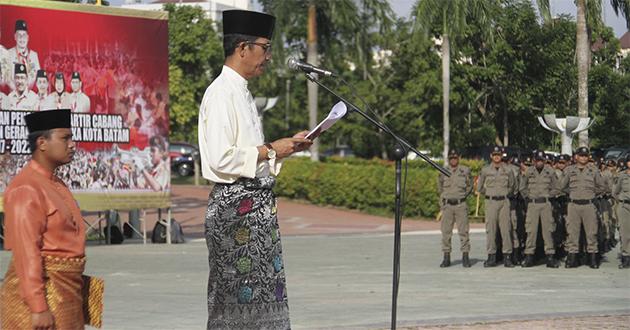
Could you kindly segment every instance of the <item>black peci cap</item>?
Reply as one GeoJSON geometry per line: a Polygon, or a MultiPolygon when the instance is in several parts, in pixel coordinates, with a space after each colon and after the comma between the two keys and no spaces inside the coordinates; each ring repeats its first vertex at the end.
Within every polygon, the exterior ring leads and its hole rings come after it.
{"type": "Polygon", "coordinates": [[[27,74],[26,67],[24,64],[19,63],[15,63],[14,66],[14,74],[27,74]]]}
{"type": "Polygon", "coordinates": [[[240,34],[271,39],[272,37],[275,25],[275,16],[253,11],[237,10],[228,10],[223,12],[223,31],[224,35],[231,34],[240,34]]]}
{"type": "Polygon", "coordinates": [[[76,79],[81,80],[81,78],[80,73],[75,71],[75,72],[72,73],[71,79],[76,79]]]}
{"type": "Polygon", "coordinates": [[[56,72],[55,75],[55,79],[64,80],[64,76],[62,72],[56,72]]]}
{"type": "Polygon", "coordinates": [[[32,133],[38,131],[44,131],[57,128],[71,128],[71,112],[68,108],[63,110],[53,110],[34,112],[30,114],[24,116],[29,133],[32,133]]]}
{"type": "Polygon", "coordinates": [[[28,31],[27,28],[27,24],[25,20],[19,19],[15,21],[15,32],[22,30],[24,31],[28,31]]]}
{"type": "Polygon", "coordinates": [[[36,74],[36,78],[47,78],[47,76],[45,70],[41,69],[38,69],[36,74]]]}

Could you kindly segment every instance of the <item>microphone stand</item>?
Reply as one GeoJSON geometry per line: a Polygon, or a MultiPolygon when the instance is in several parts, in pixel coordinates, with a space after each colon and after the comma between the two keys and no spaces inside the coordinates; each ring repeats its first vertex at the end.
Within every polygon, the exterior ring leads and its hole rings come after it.
{"type": "Polygon", "coordinates": [[[397,142],[393,149],[393,153],[395,160],[395,172],[396,176],[395,193],[395,218],[393,268],[392,291],[391,324],[391,329],[396,330],[397,303],[400,274],[401,231],[402,216],[401,203],[401,186],[402,160],[406,155],[408,150],[412,151],[444,175],[450,176],[450,172],[446,169],[435,162],[412,146],[405,140],[390,130],[385,126],[365,113],[357,106],[352,103],[329,88],[318,80],[316,74],[309,73],[305,75],[310,81],[315,83],[342,101],[346,104],[350,112],[356,112],[375,126],[390,135],[397,142]]]}

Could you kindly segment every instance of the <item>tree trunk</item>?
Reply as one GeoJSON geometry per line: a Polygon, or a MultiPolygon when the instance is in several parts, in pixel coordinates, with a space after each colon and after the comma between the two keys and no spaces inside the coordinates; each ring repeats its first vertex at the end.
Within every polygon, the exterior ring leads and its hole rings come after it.
{"type": "MultiPolygon", "coordinates": [[[[576,44],[576,52],[578,71],[578,116],[584,118],[588,117],[588,77],[590,50],[586,22],[586,0],[576,0],[577,10],[577,21],[576,44]]],[[[578,145],[587,147],[589,146],[588,131],[586,130],[579,133],[578,138],[578,145]]]]}
{"type": "MultiPolygon", "coordinates": [[[[317,58],[317,35],[316,12],[316,8],[314,2],[309,5],[308,12],[308,22],[307,31],[308,35],[307,42],[307,62],[308,62],[316,66],[318,65],[317,58]]],[[[318,87],[315,83],[308,81],[307,84],[308,104],[309,114],[309,128],[313,128],[317,125],[318,101],[317,95],[318,87]]],[[[311,153],[311,160],[315,161],[319,161],[319,139],[315,139],[310,149],[311,153]]]]}
{"type": "Polygon", "coordinates": [[[450,136],[449,109],[450,81],[450,44],[448,34],[444,34],[442,37],[442,76],[443,98],[443,149],[443,157],[445,161],[448,159],[450,136]]]}
{"type": "Polygon", "coordinates": [[[509,138],[508,121],[508,109],[509,108],[505,107],[503,113],[503,146],[508,146],[509,142],[509,138]]]}

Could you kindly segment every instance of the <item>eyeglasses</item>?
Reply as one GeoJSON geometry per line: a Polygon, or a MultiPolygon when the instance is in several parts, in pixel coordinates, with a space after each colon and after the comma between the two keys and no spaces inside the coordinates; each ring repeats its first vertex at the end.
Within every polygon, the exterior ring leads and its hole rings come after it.
{"type": "Polygon", "coordinates": [[[265,54],[266,55],[270,54],[272,50],[272,46],[271,43],[266,43],[250,42],[245,43],[247,44],[251,44],[259,46],[262,48],[265,54]]]}

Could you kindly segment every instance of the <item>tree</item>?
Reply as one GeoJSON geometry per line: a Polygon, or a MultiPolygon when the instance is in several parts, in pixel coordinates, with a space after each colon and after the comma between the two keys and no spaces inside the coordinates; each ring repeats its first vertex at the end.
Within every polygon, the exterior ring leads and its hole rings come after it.
{"type": "MultiPolygon", "coordinates": [[[[590,49],[592,41],[590,38],[593,30],[601,30],[603,26],[602,17],[602,4],[601,0],[575,0],[577,11],[576,22],[577,20],[576,39],[576,58],[578,70],[578,117],[588,117],[588,74],[590,67],[591,58],[590,49]]],[[[630,30],[630,1],[626,0],[610,0],[611,5],[617,16],[621,13],[625,19],[628,27],[630,30]]],[[[550,21],[550,13],[549,0],[536,0],[543,19],[550,21]]],[[[588,131],[579,132],[578,140],[579,146],[589,146],[588,131]]]]}
{"type": "Polygon", "coordinates": [[[418,30],[423,30],[427,34],[435,32],[441,40],[442,80],[443,124],[443,158],[447,160],[450,141],[449,106],[450,80],[451,44],[464,34],[469,24],[473,21],[484,27],[484,32],[490,35],[492,13],[495,9],[496,4],[494,1],[472,0],[419,0],[413,11],[416,21],[418,30]],[[435,26],[439,27],[437,31],[430,31],[435,26]]]}
{"type": "Polygon", "coordinates": [[[210,83],[214,76],[218,75],[223,61],[223,52],[221,40],[217,34],[211,20],[207,18],[202,8],[190,6],[177,6],[173,4],[164,4],[164,10],[169,12],[169,86],[171,139],[196,143],[197,136],[197,118],[199,106],[206,88],[210,83]]]}

